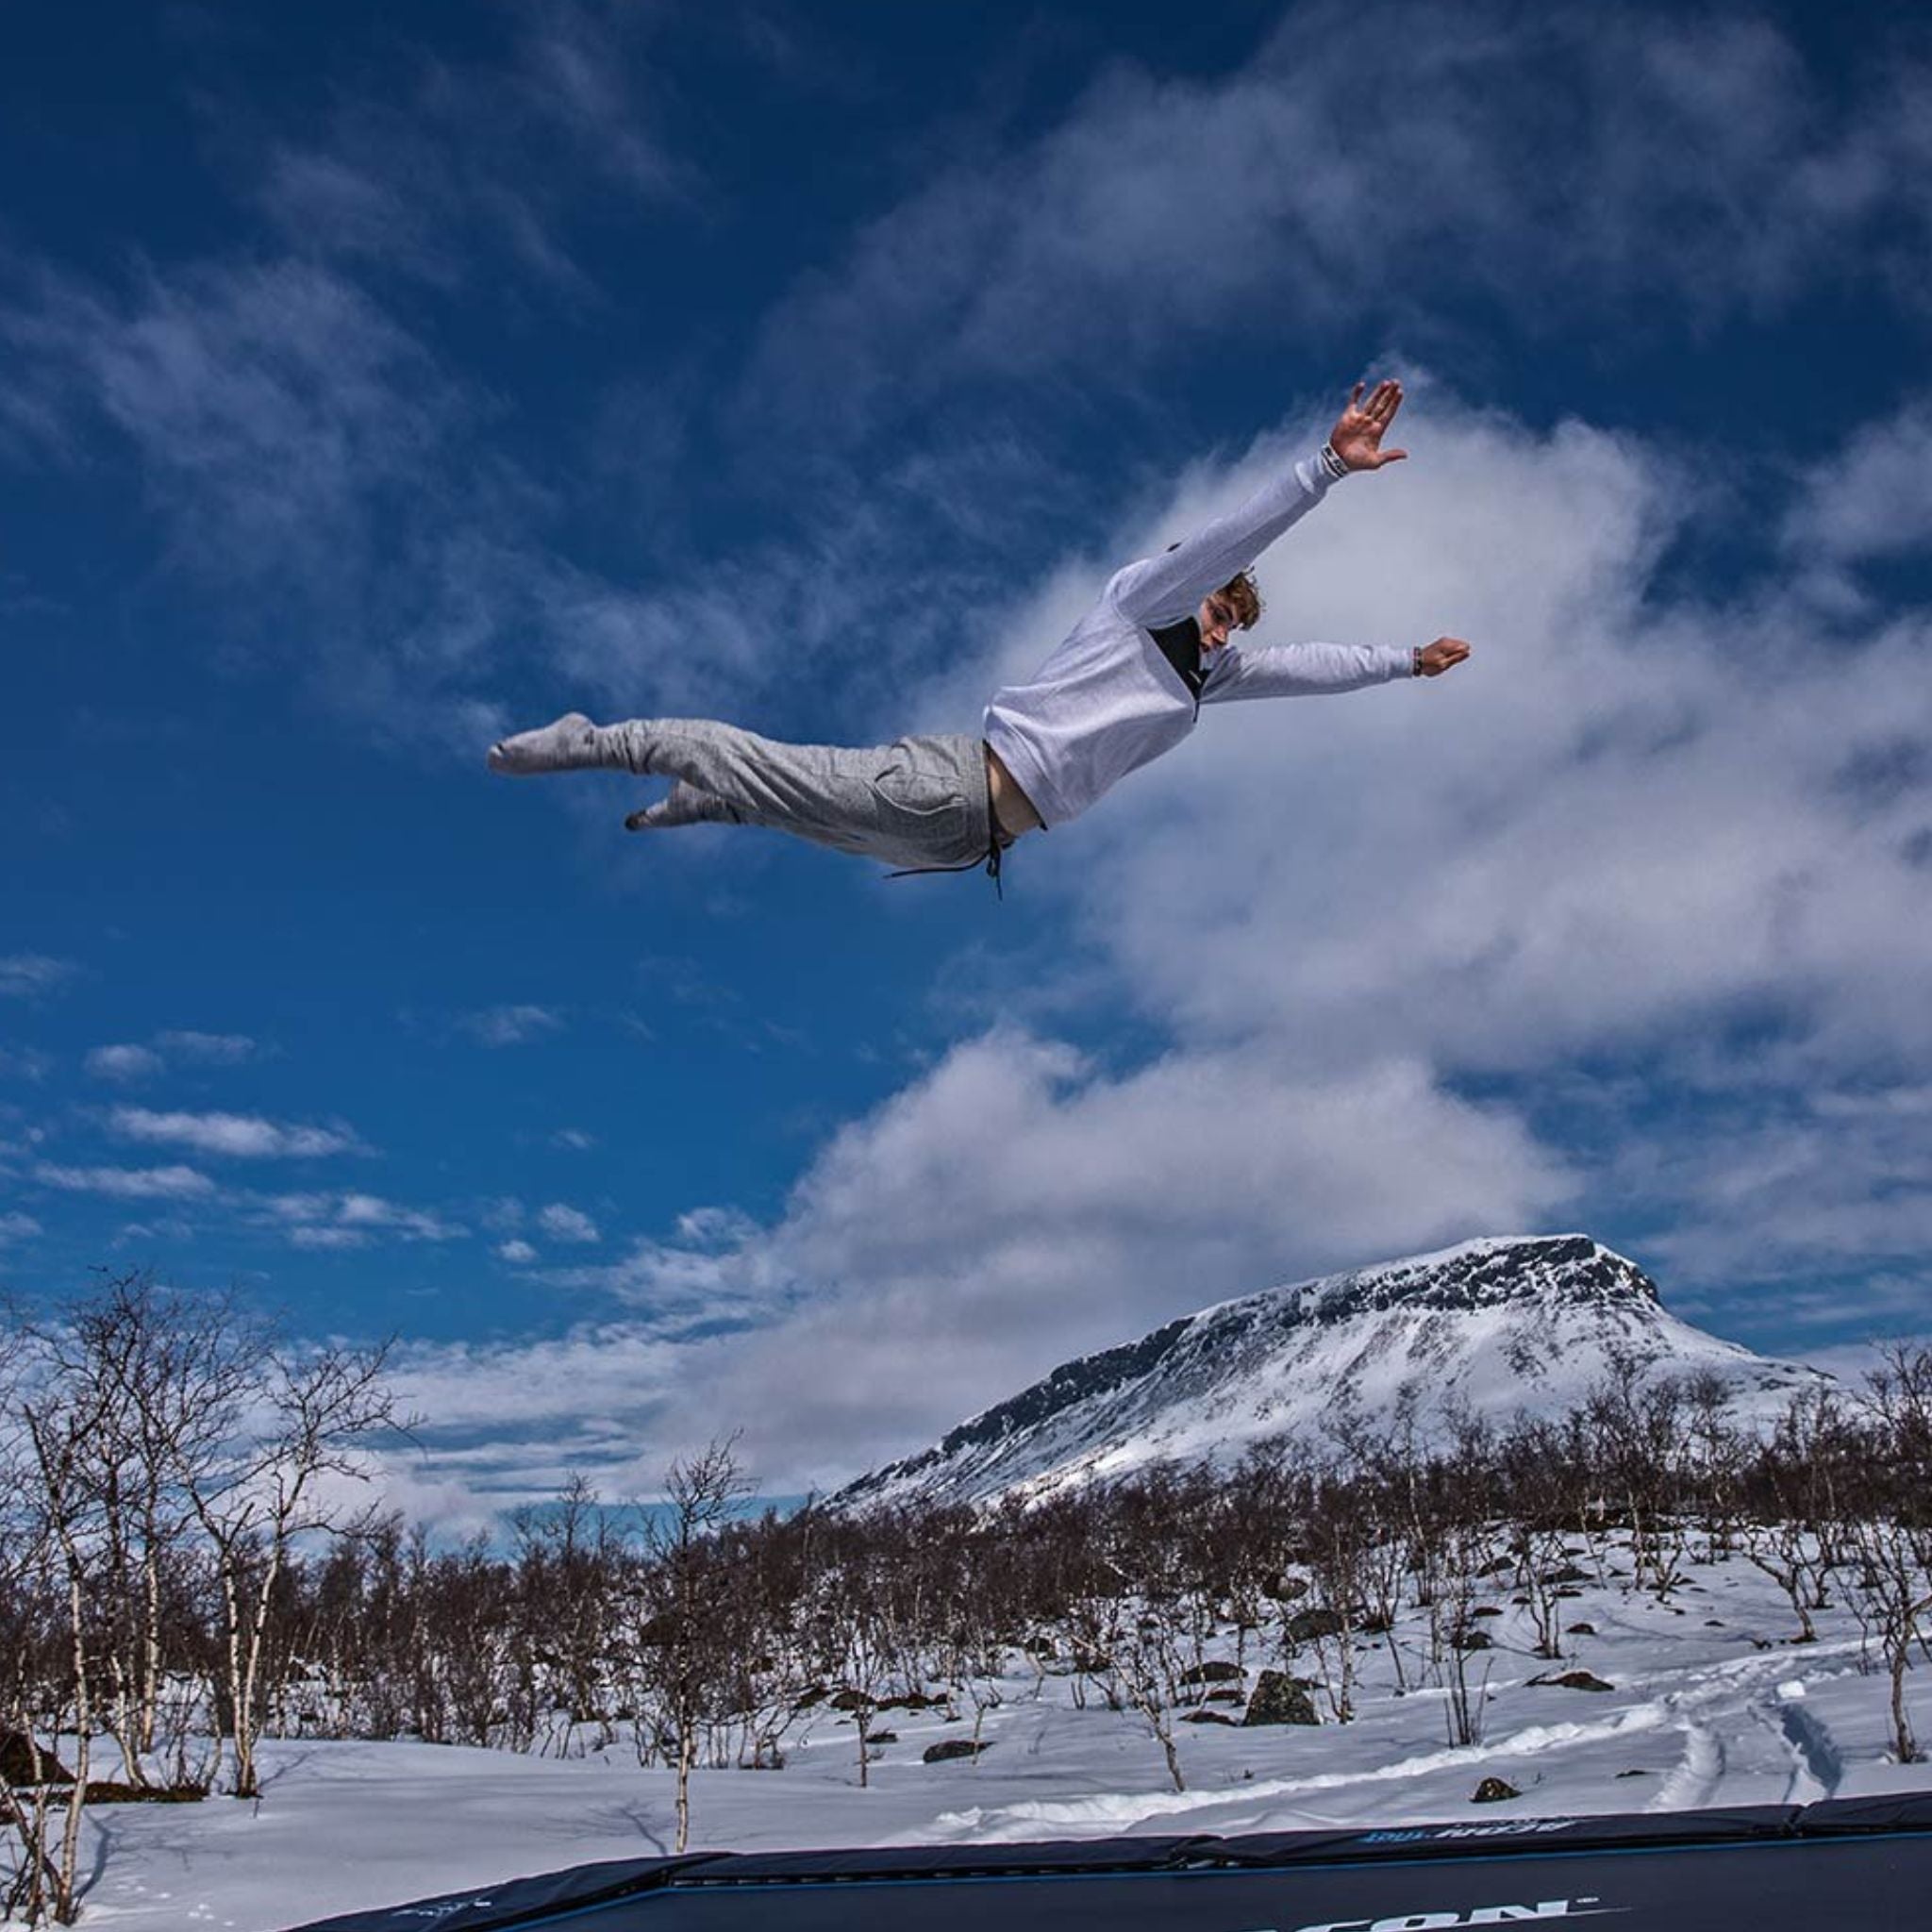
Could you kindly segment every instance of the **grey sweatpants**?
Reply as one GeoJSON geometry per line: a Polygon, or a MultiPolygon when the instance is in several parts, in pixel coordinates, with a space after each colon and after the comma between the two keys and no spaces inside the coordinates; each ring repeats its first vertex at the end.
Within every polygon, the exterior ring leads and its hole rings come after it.
{"type": "Polygon", "coordinates": [[[989,858],[992,836],[985,750],[979,738],[960,735],[906,737],[883,746],[863,749],[786,744],[714,720],[633,720],[595,729],[596,762],[676,780],[665,800],[631,816],[633,829],[649,829],[702,823],[751,824],[782,830],[824,845],[907,869],[966,867],[989,858]]]}

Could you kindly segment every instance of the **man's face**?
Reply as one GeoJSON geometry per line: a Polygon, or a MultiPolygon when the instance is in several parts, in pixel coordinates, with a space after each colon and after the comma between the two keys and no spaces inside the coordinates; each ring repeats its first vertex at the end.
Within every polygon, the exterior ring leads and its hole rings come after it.
{"type": "Polygon", "coordinates": [[[1239,626],[1233,606],[1224,594],[1217,592],[1203,600],[1196,614],[1204,650],[1219,649],[1226,644],[1230,632],[1239,626]]]}

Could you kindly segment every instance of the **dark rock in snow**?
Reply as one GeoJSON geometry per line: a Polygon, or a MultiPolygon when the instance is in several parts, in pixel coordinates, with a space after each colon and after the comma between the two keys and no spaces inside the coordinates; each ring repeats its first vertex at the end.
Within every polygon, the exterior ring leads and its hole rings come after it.
{"type": "Polygon", "coordinates": [[[960,1739],[941,1741],[927,1747],[923,1756],[923,1762],[932,1764],[965,1758],[973,1758],[984,1751],[993,1747],[991,1741],[976,1743],[970,1740],[960,1739]]]}
{"type": "Polygon", "coordinates": [[[1577,1670],[1558,1674],[1544,1674],[1528,1679],[1529,1685],[1567,1688],[1583,1691],[1599,1692],[1612,1691],[1615,1687],[1585,1670],[1577,1670]]]}
{"type": "Polygon", "coordinates": [[[1343,1627],[1343,1620],[1337,1610],[1327,1607],[1317,1607],[1298,1612],[1287,1621],[1287,1634],[1295,1643],[1306,1642],[1340,1634],[1343,1627]]]}
{"type": "Polygon", "coordinates": [[[20,1731],[0,1728],[0,1782],[11,1787],[26,1787],[40,1785],[71,1785],[74,1781],[73,1774],[64,1768],[52,1753],[20,1731]]]}
{"type": "Polygon", "coordinates": [[[1242,1667],[1228,1661],[1209,1660],[1189,1670],[1177,1681],[1184,1686],[1235,1682],[1241,1680],[1245,1674],[1242,1667]]]}
{"type": "Polygon", "coordinates": [[[1523,1793],[1499,1776],[1488,1776],[1480,1781],[1472,1797],[1471,1803],[1485,1804],[1518,1799],[1523,1793]]]}
{"type": "Polygon", "coordinates": [[[1284,1672],[1264,1669],[1260,1674],[1241,1723],[1246,1726],[1291,1724],[1318,1725],[1321,1721],[1306,1687],[1284,1672]]]}

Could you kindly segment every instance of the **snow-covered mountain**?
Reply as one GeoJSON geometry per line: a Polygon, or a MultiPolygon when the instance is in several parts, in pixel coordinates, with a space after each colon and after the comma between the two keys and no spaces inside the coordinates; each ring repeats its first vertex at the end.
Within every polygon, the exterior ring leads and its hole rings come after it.
{"type": "Polygon", "coordinates": [[[1066,1363],[1028,1389],[961,1424],[927,1451],[858,1478],[833,1500],[846,1507],[918,1497],[960,1501],[1125,1473],[1158,1460],[1231,1459],[1256,1441],[1320,1428],[1348,1410],[1372,1423],[1409,1415],[1424,1433],[1452,1407],[1504,1420],[1520,1411],[1553,1414],[1574,1407],[1619,1364],[1631,1364],[1644,1378],[1713,1374],[1728,1388],[1733,1416],[1767,1420],[1805,1385],[1833,1386],[1823,1372],[1767,1359],[1691,1326],[1664,1310],[1656,1284],[1630,1261],[1582,1235],[1488,1240],[1241,1297],[1170,1324],[1133,1342],[1066,1363]]]}

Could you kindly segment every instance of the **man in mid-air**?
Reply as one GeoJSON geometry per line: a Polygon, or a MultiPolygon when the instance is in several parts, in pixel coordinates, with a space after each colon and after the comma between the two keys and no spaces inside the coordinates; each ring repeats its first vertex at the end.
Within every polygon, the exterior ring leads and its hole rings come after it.
{"type": "Polygon", "coordinates": [[[1382,380],[1367,397],[1358,383],[1323,449],[1267,480],[1241,505],[1160,555],[1126,565],[1029,682],[998,690],[987,708],[982,735],[911,736],[871,749],[781,744],[715,720],[638,720],[600,726],[575,712],[491,747],[490,769],[517,775],[597,768],[673,779],[668,795],[625,821],[633,831],[706,824],[759,824],[911,871],[967,870],[984,862],[997,877],[1001,852],[1024,833],[1071,822],[1129,773],[1174,746],[1195,727],[1201,705],[1235,699],[1341,692],[1397,679],[1438,676],[1469,657],[1468,643],[1446,636],[1422,646],[1308,644],[1241,648],[1231,638],[1258,620],[1262,604],[1248,567],[1346,475],[1401,461],[1407,452],[1381,445],[1403,398],[1399,382],[1382,380]]]}

